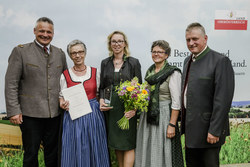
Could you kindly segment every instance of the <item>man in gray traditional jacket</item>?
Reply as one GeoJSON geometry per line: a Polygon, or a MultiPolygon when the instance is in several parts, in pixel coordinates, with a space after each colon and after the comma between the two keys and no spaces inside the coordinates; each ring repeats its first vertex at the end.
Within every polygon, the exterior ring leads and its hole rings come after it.
{"type": "Polygon", "coordinates": [[[61,73],[67,68],[65,53],[60,49],[50,44],[53,38],[54,32],[54,26],[52,21],[49,18],[43,17],[37,20],[34,30],[34,33],[36,38],[33,42],[15,47],[12,52],[9,58],[8,66],[5,78],[5,97],[6,101],[7,115],[10,119],[11,123],[15,124],[19,124],[22,132],[22,138],[24,151],[23,166],[26,167],[38,167],[38,151],[42,142],[44,149],[44,158],[46,167],[53,167],[57,166],[58,139],[60,119],[59,102],[58,103],[59,91],[59,81],[61,73]]]}
{"type": "Polygon", "coordinates": [[[229,122],[228,113],[230,109],[234,92],[234,72],[229,58],[217,52],[210,49],[207,45],[207,36],[204,27],[198,23],[191,23],[186,30],[186,40],[187,46],[192,55],[186,58],[184,62],[182,81],[182,100],[183,104],[182,111],[182,123],[181,130],[185,135],[186,161],[187,167],[219,167],[219,154],[221,146],[225,143],[225,138],[229,133],[229,122]]]}

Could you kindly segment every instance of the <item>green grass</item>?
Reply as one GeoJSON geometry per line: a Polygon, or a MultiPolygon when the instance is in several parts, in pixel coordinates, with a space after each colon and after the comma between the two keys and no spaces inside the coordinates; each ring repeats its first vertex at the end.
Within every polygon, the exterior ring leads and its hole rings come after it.
{"type": "MultiPolygon", "coordinates": [[[[250,163],[250,142],[249,144],[250,138],[250,123],[246,123],[242,124],[230,125],[231,132],[231,136],[227,137],[225,144],[222,147],[220,154],[220,164],[225,164],[246,163],[250,163]]],[[[2,151],[1,146],[0,147],[0,167],[22,167],[23,152],[21,151],[2,151]]],[[[110,156],[112,167],[118,167],[118,162],[117,162],[114,150],[110,150],[110,156]]],[[[43,154],[42,148],[39,152],[39,165],[40,167],[44,167],[43,154]]],[[[182,136],[182,144],[184,150],[184,136],[182,136]]],[[[185,152],[183,149],[183,154],[185,154],[185,152]]]]}
{"type": "MultiPolygon", "coordinates": [[[[246,123],[242,124],[230,125],[230,136],[227,137],[225,143],[222,147],[220,153],[220,164],[227,164],[246,163],[250,163],[250,123],[246,123]]],[[[185,160],[185,155],[184,142],[185,144],[184,138],[184,134],[181,139],[183,148],[183,156],[185,160]]]]}
{"type": "Polygon", "coordinates": [[[11,121],[7,120],[0,120],[0,123],[10,125],[15,125],[9,122],[11,121]]]}
{"type": "MultiPolygon", "coordinates": [[[[1,146],[0,147],[0,167],[22,167],[23,165],[22,166],[23,156],[23,152],[21,151],[2,151],[1,146]]],[[[39,151],[38,157],[39,165],[40,167],[44,167],[45,166],[44,161],[43,155],[43,151],[41,148],[39,151]]]]}
{"type": "Polygon", "coordinates": [[[225,143],[222,147],[220,153],[220,163],[222,164],[226,164],[245,163],[250,163],[250,123],[245,123],[243,124],[237,124],[233,126],[231,124],[230,129],[231,136],[230,134],[230,136],[226,138],[226,142],[225,143]]]}

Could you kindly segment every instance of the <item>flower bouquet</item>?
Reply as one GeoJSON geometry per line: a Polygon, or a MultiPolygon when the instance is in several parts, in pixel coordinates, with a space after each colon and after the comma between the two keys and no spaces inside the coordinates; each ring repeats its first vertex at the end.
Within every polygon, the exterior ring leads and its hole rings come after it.
{"type": "MultiPolygon", "coordinates": [[[[116,88],[119,97],[124,103],[125,112],[127,112],[131,110],[139,110],[142,112],[147,112],[148,108],[147,109],[149,102],[149,91],[147,88],[148,85],[147,82],[141,83],[143,84],[138,83],[138,79],[139,78],[135,77],[130,81],[126,81],[122,83],[118,86],[116,88]]],[[[129,120],[124,116],[118,121],[117,122],[119,127],[124,130],[128,130],[129,128],[129,120]]]]}

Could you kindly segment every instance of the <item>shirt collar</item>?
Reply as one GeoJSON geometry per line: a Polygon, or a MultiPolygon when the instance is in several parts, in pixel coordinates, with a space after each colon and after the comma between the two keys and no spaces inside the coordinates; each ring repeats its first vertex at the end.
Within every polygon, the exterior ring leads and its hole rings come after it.
{"type": "MultiPolygon", "coordinates": [[[[44,46],[48,48],[47,49],[48,53],[50,53],[50,44],[46,45],[48,46],[44,46]]],[[[36,39],[35,41],[41,48],[45,47],[41,44],[40,44],[36,39]]]]}
{"type": "Polygon", "coordinates": [[[201,52],[196,55],[193,54],[192,57],[192,61],[196,61],[194,60],[196,59],[206,50],[208,46],[206,44],[206,46],[201,52]]]}

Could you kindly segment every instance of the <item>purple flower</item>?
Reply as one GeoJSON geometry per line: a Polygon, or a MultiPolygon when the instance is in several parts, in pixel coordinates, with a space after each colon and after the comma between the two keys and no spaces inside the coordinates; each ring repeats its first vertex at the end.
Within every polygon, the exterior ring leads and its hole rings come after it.
{"type": "Polygon", "coordinates": [[[124,89],[122,90],[126,90],[126,86],[122,88],[124,89]]]}
{"type": "Polygon", "coordinates": [[[137,98],[137,94],[134,94],[130,97],[134,98],[137,98]]]}
{"type": "Polygon", "coordinates": [[[122,96],[125,94],[125,93],[126,92],[122,90],[122,92],[121,90],[119,94],[117,95],[122,96]]]}

